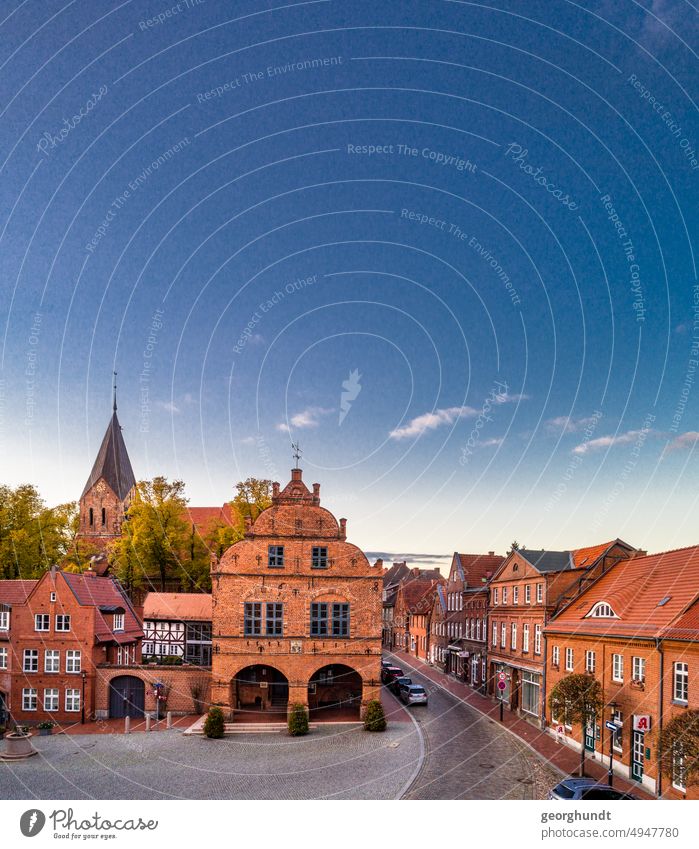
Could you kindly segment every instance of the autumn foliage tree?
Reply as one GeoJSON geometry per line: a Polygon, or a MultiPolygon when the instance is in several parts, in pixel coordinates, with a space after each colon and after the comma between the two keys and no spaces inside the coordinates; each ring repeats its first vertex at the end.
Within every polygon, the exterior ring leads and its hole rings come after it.
{"type": "Polygon", "coordinates": [[[580,775],[584,776],[585,754],[584,737],[586,725],[590,723],[594,726],[602,714],[604,703],[602,687],[599,681],[593,675],[577,673],[569,675],[557,682],[549,694],[549,705],[553,716],[565,716],[566,722],[571,724],[581,724],[581,754],[580,775]]]}
{"type": "Polygon", "coordinates": [[[658,753],[659,765],[662,773],[674,781],[679,781],[686,787],[693,784],[699,784],[699,710],[694,709],[685,711],[677,715],[666,724],[660,733],[658,743],[658,753]]]}

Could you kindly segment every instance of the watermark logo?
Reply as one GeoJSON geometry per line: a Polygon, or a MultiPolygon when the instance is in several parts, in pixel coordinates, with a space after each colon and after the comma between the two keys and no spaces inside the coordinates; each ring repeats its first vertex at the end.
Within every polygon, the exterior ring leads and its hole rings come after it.
{"type": "Polygon", "coordinates": [[[356,399],[361,391],[361,376],[357,368],[350,371],[348,379],[342,382],[342,387],[343,391],[341,394],[339,420],[340,427],[351,408],[352,404],[356,399]]]}
{"type": "Polygon", "coordinates": [[[46,822],[46,816],[40,809],[30,809],[22,814],[20,821],[20,829],[22,834],[26,837],[31,837],[35,836],[41,832],[46,822]]]}

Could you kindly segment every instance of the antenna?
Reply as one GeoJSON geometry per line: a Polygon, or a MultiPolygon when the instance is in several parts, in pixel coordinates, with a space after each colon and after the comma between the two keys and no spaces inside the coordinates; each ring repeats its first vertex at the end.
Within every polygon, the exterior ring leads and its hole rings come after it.
{"type": "Polygon", "coordinates": [[[113,412],[117,412],[117,403],[116,394],[117,388],[116,381],[117,373],[115,370],[113,373],[114,380],[113,385],[113,412]]]}
{"type": "Polygon", "coordinates": [[[292,444],[292,455],[295,460],[295,468],[298,469],[299,467],[299,461],[301,457],[302,452],[299,446],[298,440],[295,444],[292,440],[291,446],[292,444]]]}

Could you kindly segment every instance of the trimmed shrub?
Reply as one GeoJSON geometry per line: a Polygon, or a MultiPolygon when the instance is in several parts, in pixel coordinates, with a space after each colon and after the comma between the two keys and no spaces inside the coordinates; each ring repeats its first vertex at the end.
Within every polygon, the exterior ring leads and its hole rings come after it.
{"type": "Polygon", "coordinates": [[[217,739],[223,738],[224,734],[224,715],[223,710],[219,707],[214,706],[209,709],[204,725],[204,733],[208,738],[217,739]]]}
{"type": "Polygon", "coordinates": [[[373,732],[382,732],[386,730],[387,724],[383,707],[379,700],[372,700],[368,703],[364,721],[364,726],[365,730],[373,732]]]}
{"type": "Polygon", "coordinates": [[[292,706],[292,710],[288,720],[288,733],[292,736],[302,736],[308,734],[309,730],[309,725],[307,713],[305,707],[301,704],[296,704],[292,706]]]}

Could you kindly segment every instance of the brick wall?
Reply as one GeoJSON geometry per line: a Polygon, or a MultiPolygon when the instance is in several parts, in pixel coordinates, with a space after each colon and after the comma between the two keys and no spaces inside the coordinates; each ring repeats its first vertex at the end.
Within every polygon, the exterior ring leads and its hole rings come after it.
{"type": "Polygon", "coordinates": [[[211,680],[210,670],[202,667],[182,666],[124,666],[111,665],[99,667],[96,671],[95,688],[95,715],[97,719],[109,718],[109,683],[113,678],[124,675],[130,675],[145,681],[145,712],[153,715],[157,707],[154,692],[154,684],[158,682],[164,684],[167,695],[165,706],[161,708],[161,712],[168,711],[176,715],[196,714],[194,699],[191,689],[193,684],[199,684],[204,688],[201,698],[205,701],[205,711],[210,704],[211,680]]]}

